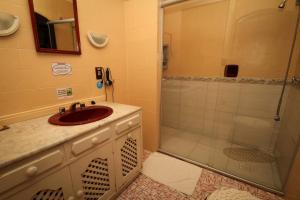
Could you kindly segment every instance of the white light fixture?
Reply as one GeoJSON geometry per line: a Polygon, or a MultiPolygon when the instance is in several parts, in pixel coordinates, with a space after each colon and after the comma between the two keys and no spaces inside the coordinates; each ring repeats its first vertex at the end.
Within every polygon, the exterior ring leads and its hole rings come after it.
{"type": "Polygon", "coordinates": [[[0,12],[0,36],[6,36],[10,35],[14,33],[18,30],[19,26],[19,17],[6,13],[2,12],[0,12]]]}
{"type": "Polygon", "coordinates": [[[88,38],[91,44],[97,48],[102,48],[106,46],[108,44],[109,40],[108,36],[104,34],[97,34],[92,32],[88,32],[88,38]]]}

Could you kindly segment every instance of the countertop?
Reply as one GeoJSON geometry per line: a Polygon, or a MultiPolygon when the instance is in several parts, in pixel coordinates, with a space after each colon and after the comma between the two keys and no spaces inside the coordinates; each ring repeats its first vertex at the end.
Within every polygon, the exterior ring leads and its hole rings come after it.
{"type": "Polygon", "coordinates": [[[29,157],[34,154],[41,152],[50,148],[66,142],[80,135],[97,128],[107,125],[107,124],[126,116],[138,111],[142,109],[139,107],[113,103],[107,102],[102,102],[98,105],[110,106],[113,110],[113,114],[106,118],[92,123],[82,125],[72,126],[58,126],[49,124],[48,121],[49,116],[42,117],[30,120],[20,122],[10,125],[10,129],[0,132],[0,168],[1,168],[18,161],[29,157]]]}

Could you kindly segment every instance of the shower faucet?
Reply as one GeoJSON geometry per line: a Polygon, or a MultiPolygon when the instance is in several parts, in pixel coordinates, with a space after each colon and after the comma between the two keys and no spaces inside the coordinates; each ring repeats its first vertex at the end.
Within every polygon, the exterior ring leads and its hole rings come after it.
{"type": "MultiPolygon", "coordinates": [[[[278,7],[278,8],[283,9],[284,9],[288,0],[283,0],[278,7]]],[[[300,0],[296,0],[296,5],[300,5],[300,0]]]]}
{"type": "Polygon", "coordinates": [[[283,0],[279,6],[277,7],[281,9],[285,8],[287,1],[288,0],[283,0]]]}

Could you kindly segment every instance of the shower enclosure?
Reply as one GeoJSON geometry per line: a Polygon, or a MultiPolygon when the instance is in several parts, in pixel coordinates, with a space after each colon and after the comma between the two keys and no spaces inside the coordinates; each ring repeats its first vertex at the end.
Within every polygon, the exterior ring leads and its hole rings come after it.
{"type": "Polygon", "coordinates": [[[283,118],[287,115],[288,110],[292,110],[289,105],[289,95],[293,90],[291,80],[294,74],[298,57],[291,59],[291,55],[300,55],[300,49],[297,45],[295,34],[298,17],[298,7],[295,0],[284,1],[280,0],[190,0],[186,1],[167,1],[163,6],[163,55],[161,91],[161,126],[160,151],[255,185],[273,192],[282,193],[297,146],[298,141],[293,145],[287,142],[285,123],[289,122],[283,118]],[[285,88],[280,105],[281,121],[276,114],[280,97],[284,86],[285,88]],[[290,148],[286,154],[284,146],[290,148]]]}

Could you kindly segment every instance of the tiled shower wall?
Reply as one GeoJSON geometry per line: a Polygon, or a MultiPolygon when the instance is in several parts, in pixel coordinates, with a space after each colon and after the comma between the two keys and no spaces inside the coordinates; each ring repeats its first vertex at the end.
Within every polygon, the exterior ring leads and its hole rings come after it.
{"type": "Polygon", "coordinates": [[[299,147],[300,129],[300,125],[299,121],[300,117],[300,86],[294,86],[290,88],[290,91],[287,97],[287,102],[285,112],[282,118],[282,120],[279,134],[278,135],[278,139],[276,145],[276,152],[278,167],[282,181],[285,181],[285,179],[288,175],[292,164],[294,160],[294,157],[299,147]]]}
{"type": "Polygon", "coordinates": [[[166,126],[186,131],[197,134],[201,134],[218,139],[227,140],[237,144],[246,145],[252,147],[258,148],[265,151],[273,152],[279,128],[279,125],[274,120],[279,98],[282,88],[282,84],[248,83],[242,83],[235,81],[210,81],[188,80],[174,80],[164,79],[162,82],[162,116],[161,120],[162,126],[166,126]]]}

